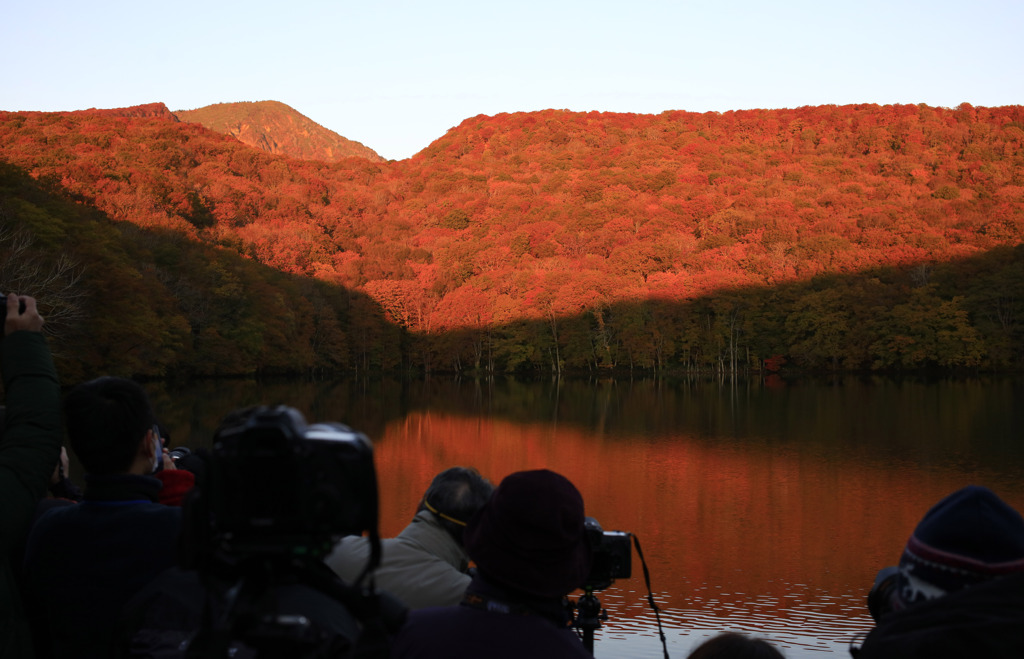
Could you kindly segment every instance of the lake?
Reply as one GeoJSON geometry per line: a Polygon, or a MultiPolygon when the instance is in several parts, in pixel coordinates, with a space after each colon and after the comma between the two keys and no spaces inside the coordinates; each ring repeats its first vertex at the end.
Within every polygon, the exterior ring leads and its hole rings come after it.
{"type": "MultiPolygon", "coordinates": [[[[727,630],[750,632],[772,641],[790,658],[848,656],[849,642],[872,627],[864,600],[879,568],[896,563],[909,534],[931,504],[966,484],[987,485],[1020,511],[1024,506],[1024,377],[927,380],[845,377],[794,382],[726,379],[552,381],[430,379],[425,381],[347,380],[334,382],[216,381],[180,386],[149,384],[161,420],[171,433],[171,445],[206,446],[220,418],[233,408],[258,403],[294,405],[312,421],[340,421],[366,433],[373,440],[380,488],[382,535],[394,536],[406,525],[433,474],[452,465],[474,466],[496,483],[505,475],[523,469],[548,468],[566,475],[582,491],[588,512],[607,530],[631,531],[641,543],[671,657],[681,658],[708,636],[727,630]]],[[[649,608],[640,561],[634,551],[633,576],[597,593],[609,617],[596,635],[596,657],[663,657],[654,614],[649,608]]]]}

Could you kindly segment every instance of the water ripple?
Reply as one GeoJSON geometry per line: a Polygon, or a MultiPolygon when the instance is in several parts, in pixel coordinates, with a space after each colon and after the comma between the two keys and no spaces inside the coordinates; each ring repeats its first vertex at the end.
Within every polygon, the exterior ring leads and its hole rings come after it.
{"type": "MultiPolygon", "coordinates": [[[[715,593],[716,597],[690,597],[686,608],[661,608],[661,620],[670,657],[681,658],[706,639],[725,631],[741,632],[768,640],[781,650],[788,659],[848,657],[849,641],[870,629],[873,624],[858,595],[813,594],[801,591],[800,585],[791,585],[794,591],[779,597],[759,596],[745,600],[742,593],[715,593]]],[[[595,633],[595,655],[599,657],[654,659],[663,657],[654,614],[647,605],[646,598],[636,599],[636,594],[609,591],[600,597],[610,619],[595,633]]],[[[668,601],[666,594],[655,594],[655,601],[668,601]]]]}

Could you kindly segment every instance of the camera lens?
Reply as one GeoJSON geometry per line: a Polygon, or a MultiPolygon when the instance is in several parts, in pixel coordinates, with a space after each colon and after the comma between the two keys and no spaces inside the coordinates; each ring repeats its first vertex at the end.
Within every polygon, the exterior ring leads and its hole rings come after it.
{"type": "Polygon", "coordinates": [[[177,462],[181,458],[190,455],[191,451],[186,447],[178,447],[168,452],[168,456],[174,461],[177,462]]]}

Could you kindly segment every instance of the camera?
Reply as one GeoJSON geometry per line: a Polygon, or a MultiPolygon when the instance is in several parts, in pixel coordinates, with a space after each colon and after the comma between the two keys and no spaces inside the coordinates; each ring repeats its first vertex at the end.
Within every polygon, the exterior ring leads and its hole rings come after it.
{"type": "Polygon", "coordinates": [[[890,566],[879,571],[867,597],[867,607],[873,619],[878,623],[886,615],[891,612],[902,608],[898,596],[898,592],[900,585],[900,569],[895,566],[890,566]]]}
{"type": "Polygon", "coordinates": [[[180,617],[190,639],[185,644],[185,659],[202,659],[294,657],[298,659],[351,656],[371,658],[388,656],[387,635],[398,633],[406,608],[388,595],[344,583],[322,560],[341,535],[368,533],[374,558],[379,561],[378,496],[371,442],[365,435],[339,423],[307,424],[300,412],[288,406],[257,406],[236,411],[223,420],[214,437],[212,447],[181,456],[180,461],[200,459],[202,466],[183,508],[180,564],[192,575],[192,592],[172,597],[185,611],[180,617]]]}
{"type": "Polygon", "coordinates": [[[630,542],[631,534],[621,531],[605,531],[594,517],[585,517],[585,534],[591,547],[593,560],[590,572],[584,584],[584,588],[590,590],[601,590],[610,586],[615,579],[629,578],[631,574],[631,547],[630,542]]]}
{"type": "Polygon", "coordinates": [[[226,420],[216,434],[206,469],[205,503],[208,541],[212,548],[235,556],[276,555],[326,556],[339,536],[377,530],[378,496],[371,442],[366,436],[340,423],[307,424],[299,411],[285,406],[252,408],[232,420],[226,420]]]}
{"type": "MultiPolygon", "coordinates": [[[[0,335],[3,335],[7,314],[7,295],[0,295],[0,335]]],[[[25,309],[25,304],[24,300],[19,300],[19,313],[24,313],[25,309]]]]}
{"type": "Polygon", "coordinates": [[[173,462],[177,463],[180,459],[192,454],[191,450],[187,447],[177,447],[168,451],[168,455],[173,462]]]}

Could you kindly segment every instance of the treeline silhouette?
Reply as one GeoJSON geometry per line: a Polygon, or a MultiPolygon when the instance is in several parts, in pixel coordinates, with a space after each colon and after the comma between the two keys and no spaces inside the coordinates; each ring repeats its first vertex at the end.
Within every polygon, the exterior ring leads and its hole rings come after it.
{"type": "Polygon", "coordinates": [[[1021,369],[1024,352],[1020,323],[1024,302],[1024,112],[1020,107],[853,106],[703,114],[626,115],[553,111],[471,118],[410,160],[381,164],[355,158],[332,164],[269,155],[175,117],[157,104],[124,110],[68,113],[0,113],[0,146],[5,286],[46,282],[70,377],[101,370],[151,376],[367,371],[539,372],[816,370],[1021,369]]]}

